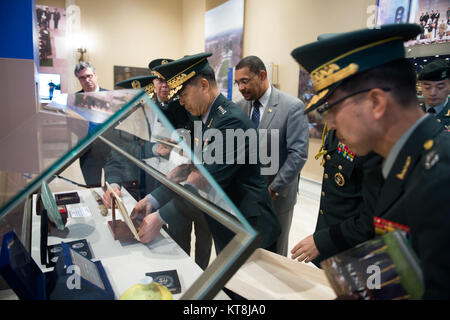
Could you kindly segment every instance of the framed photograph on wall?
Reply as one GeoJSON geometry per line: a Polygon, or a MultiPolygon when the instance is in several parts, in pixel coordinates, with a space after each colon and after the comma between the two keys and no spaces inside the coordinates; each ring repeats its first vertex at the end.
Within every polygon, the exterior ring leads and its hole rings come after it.
{"type": "Polygon", "coordinates": [[[229,74],[230,68],[234,68],[237,63],[242,59],[242,45],[244,17],[244,0],[230,0],[206,12],[205,17],[205,51],[214,54],[208,60],[211,67],[215,70],[217,83],[222,94],[231,99],[232,85],[229,85],[229,74]]]}
{"type": "Polygon", "coordinates": [[[448,0],[378,0],[377,25],[400,23],[415,23],[421,25],[425,31],[415,39],[411,40],[404,45],[408,46],[423,45],[442,43],[450,42],[450,21],[449,16],[450,6],[448,0]]]}

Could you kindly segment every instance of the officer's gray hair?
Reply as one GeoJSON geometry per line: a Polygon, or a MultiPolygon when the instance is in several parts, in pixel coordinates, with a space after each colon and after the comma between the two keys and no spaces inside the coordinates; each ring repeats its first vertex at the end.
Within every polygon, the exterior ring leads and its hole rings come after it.
{"type": "Polygon", "coordinates": [[[74,70],[74,76],[78,78],[77,74],[82,70],[89,68],[90,68],[93,73],[95,73],[95,68],[88,62],[82,61],[78,63],[77,63],[74,70]]]}

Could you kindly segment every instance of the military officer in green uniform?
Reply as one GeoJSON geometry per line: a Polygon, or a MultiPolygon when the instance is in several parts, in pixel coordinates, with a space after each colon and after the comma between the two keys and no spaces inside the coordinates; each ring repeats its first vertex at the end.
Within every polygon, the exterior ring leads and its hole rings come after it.
{"type": "Polygon", "coordinates": [[[450,129],[450,105],[448,97],[450,93],[450,62],[446,60],[436,60],[427,64],[418,75],[418,79],[421,83],[422,92],[425,103],[421,106],[424,111],[432,114],[436,117],[437,121],[443,125],[447,130],[450,129]]]}
{"type": "MultiPolygon", "coordinates": [[[[142,170],[113,149],[106,160],[104,167],[105,179],[119,196],[121,195],[121,187],[125,187],[130,194],[138,201],[149,192],[155,188],[156,182],[152,177],[144,175],[142,170]]],[[[144,159],[154,157],[159,157],[168,158],[171,150],[171,148],[163,144],[153,143],[144,140],[138,137],[120,130],[112,129],[108,131],[110,135],[110,139],[114,139],[114,143],[120,146],[123,150],[139,159],[144,159]]],[[[156,77],[154,74],[147,76],[141,76],[133,77],[115,84],[115,86],[128,89],[133,88],[142,88],[151,98],[154,93],[154,88],[153,81],[156,77]]],[[[107,207],[110,207],[111,200],[109,189],[103,193],[103,199],[107,207]]],[[[151,132],[151,125],[147,121],[148,129],[151,132]]]]}
{"type": "MultiPolygon", "coordinates": [[[[312,262],[319,267],[321,261],[372,238],[374,234],[372,216],[366,208],[366,201],[370,195],[368,190],[362,188],[363,177],[365,168],[377,165],[381,162],[382,158],[373,152],[365,156],[357,156],[347,146],[338,140],[335,129],[328,131],[325,125],[322,147],[315,159],[323,156],[321,161],[324,168],[322,183],[321,197],[318,217],[314,233],[296,244],[291,251],[291,258],[299,261],[312,262]]],[[[368,186],[373,188],[377,186],[368,186]]]]}
{"type": "MultiPolygon", "coordinates": [[[[155,71],[155,68],[159,66],[173,61],[174,59],[162,58],[152,60],[149,64],[149,68],[153,74],[157,77],[152,80],[155,88],[155,93],[153,96],[153,100],[164,114],[175,129],[180,129],[185,130],[188,134],[192,135],[193,127],[193,121],[197,119],[191,116],[179,103],[177,96],[171,97],[174,99],[169,99],[170,89],[167,81],[160,76],[159,72],[155,71]]],[[[182,131],[179,131],[181,135],[182,131]]]]}
{"type": "MultiPolygon", "coordinates": [[[[242,112],[240,108],[221,94],[216,83],[214,71],[208,63],[207,59],[212,53],[203,53],[195,55],[188,56],[154,69],[169,83],[171,90],[171,97],[178,93],[181,105],[193,115],[201,117],[202,130],[205,134],[208,129],[214,129],[226,136],[226,131],[239,129],[246,130],[254,127],[250,119],[242,112]]],[[[223,147],[223,156],[227,155],[227,160],[210,163],[204,163],[206,169],[255,230],[261,235],[260,247],[275,251],[275,244],[280,232],[280,226],[275,214],[271,200],[261,170],[260,162],[254,163],[247,161],[240,163],[236,160],[243,154],[248,158],[251,147],[247,139],[243,145],[235,145],[231,153],[227,154],[225,143],[218,147],[223,147]]],[[[167,188],[161,187],[148,195],[135,206],[135,216],[145,216],[138,232],[142,242],[147,243],[153,240],[158,234],[161,227],[165,221],[172,219],[171,215],[184,215],[187,211],[192,212],[197,211],[187,201],[183,201],[167,188]]],[[[216,250],[219,254],[233,237],[233,233],[207,216],[208,222],[216,246],[216,250]]],[[[201,180],[189,175],[185,187],[195,192],[201,188],[201,180]]],[[[204,151],[213,141],[206,139],[200,142],[204,151]]]]}
{"type": "Polygon", "coordinates": [[[327,39],[302,46],[293,50],[292,55],[310,74],[317,93],[306,108],[307,112],[316,109],[323,114],[330,130],[335,130],[339,140],[344,143],[357,155],[365,156],[372,151],[383,157],[383,163],[368,170],[363,185],[376,184],[381,188],[368,205],[373,215],[405,225],[410,227],[410,238],[411,244],[419,259],[423,275],[424,289],[423,299],[450,299],[450,208],[448,204],[448,187],[450,183],[450,136],[435,119],[418,108],[416,92],[416,75],[412,66],[405,58],[404,42],[415,37],[422,32],[422,28],[415,24],[383,25],[375,29],[364,29],[333,36],[327,39]]]}
{"type": "MultiPolygon", "coordinates": [[[[116,151],[112,150],[105,166],[105,180],[110,183],[116,193],[121,196],[121,186],[125,188],[135,199],[140,200],[148,193],[160,186],[159,182],[116,151]]],[[[204,269],[208,266],[212,243],[211,234],[205,222],[182,217],[183,219],[178,218],[175,223],[171,223],[171,228],[164,228],[168,233],[189,256],[191,252],[191,234],[194,221],[195,241],[195,260],[200,267],[204,269]]],[[[116,83],[116,86],[124,88],[141,88],[149,95],[174,127],[182,130],[188,130],[190,137],[190,132],[193,128],[193,122],[183,107],[179,105],[178,101],[168,102],[168,93],[165,98],[165,106],[158,97],[156,80],[160,81],[157,75],[153,74],[148,76],[138,76],[116,83]]],[[[116,139],[123,150],[139,159],[157,158],[168,160],[172,148],[163,143],[152,143],[118,130],[121,139],[116,139]]],[[[111,202],[110,191],[108,190],[102,195],[108,209],[111,202]]],[[[149,66],[154,67],[168,62],[162,59],[152,61],[149,66]]],[[[150,132],[152,127],[148,123],[150,132]]],[[[179,131],[180,136],[184,133],[179,131]]]]}

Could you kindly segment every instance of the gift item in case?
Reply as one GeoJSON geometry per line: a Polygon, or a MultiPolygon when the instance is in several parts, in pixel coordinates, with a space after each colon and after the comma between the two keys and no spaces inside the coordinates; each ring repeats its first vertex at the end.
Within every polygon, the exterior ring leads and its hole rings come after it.
{"type": "Polygon", "coordinates": [[[77,192],[69,192],[71,193],[67,193],[55,194],[56,205],[63,205],[80,203],[80,198],[77,192]]]}
{"type": "MultiPolygon", "coordinates": [[[[81,239],[74,241],[70,242],[66,242],[67,245],[74,250],[84,257],[88,259],[92,259],[92,254],[88,243],[86,239],[81,239]]],[[[61,244],[57,244],[55,245],[51,245],[47,247],[49,261],[48,266],[51,267],[55,265],[58,259],[59,255],[62,250],[61,244]]]]}
{"type": "Polygon", "coordinates": [[[146,276],[149,276],[156,282],[167,287],[172,294],[176,294],[181,292],[181,287],[178,275],[176,270],[167,270],[169,271],[152,272],[146,273],[146,276]]]}

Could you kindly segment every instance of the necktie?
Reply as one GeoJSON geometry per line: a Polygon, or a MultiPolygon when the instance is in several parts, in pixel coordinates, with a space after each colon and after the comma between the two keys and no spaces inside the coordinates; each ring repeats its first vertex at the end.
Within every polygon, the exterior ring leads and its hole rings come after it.
{"type": "Polygon", "coordinates": [[[251,117],[251,119],[254,124],[256,128],[258,128],[260,120],[260,107],[261,105],[259,101],[257,100],[256,99],[253,105],[253,111],[251,117]]]}
{"type": "Polygon", "coordinates": [[[430,107],[427,111],[428,113],[435,114],[436,112],[436,110],[432,107],[430,107]]]}

